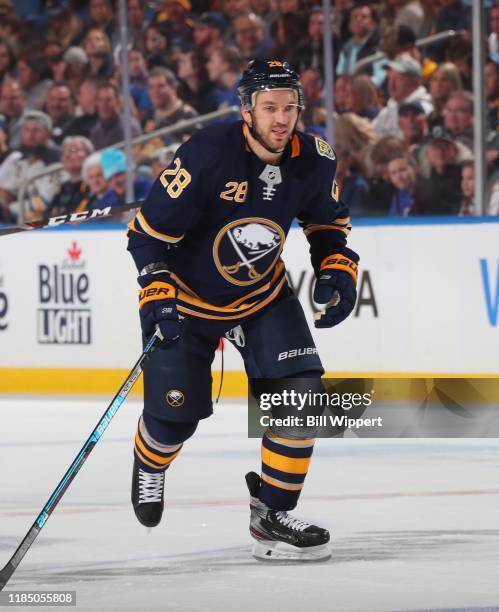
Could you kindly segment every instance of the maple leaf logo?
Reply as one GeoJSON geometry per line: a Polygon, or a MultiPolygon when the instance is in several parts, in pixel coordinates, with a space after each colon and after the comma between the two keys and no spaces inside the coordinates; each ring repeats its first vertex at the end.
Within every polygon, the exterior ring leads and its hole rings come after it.
{"type": "Polygon", "coordinates": [[[72,261],[76,261],[80,258],[82,251],[78,246],[76,241],[72,241],[71,248],[68,249],[67,252],[69,256],[72,261]]]}

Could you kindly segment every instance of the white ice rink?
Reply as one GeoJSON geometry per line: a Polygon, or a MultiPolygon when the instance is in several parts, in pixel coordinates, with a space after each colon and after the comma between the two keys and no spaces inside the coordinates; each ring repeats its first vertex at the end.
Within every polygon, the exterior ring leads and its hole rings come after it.
{"type": "MultiPolygon", "coordinates": [[[[149,533],[136,520],[129,500],[132,458],[132,441],[141,403],[127,399],[8,584],[5,590],[76,590],[78,610],[164,610],[169,612],[258,611],[286,612],[460,610],[499,610],[499,440],[369,440],[349,439],[319,440],[297,515],[327,526],[332,532],[332,558],[323,564],[275,565],[260,563],[251,557],[251,540],[248,533],[248,497],[243,476],[247,470],[259,470],[259,441],[246,436],[246,406],[242,403],[221,402],[212,418],[202,422],[195,437],[189,441],[167,475],[166,508],[162,524],[149,533]]],[[[110,400],[89,401],[62,399],[23,400],[0,399],[0,566],[7,562],[104,411],[110,400]]]]}

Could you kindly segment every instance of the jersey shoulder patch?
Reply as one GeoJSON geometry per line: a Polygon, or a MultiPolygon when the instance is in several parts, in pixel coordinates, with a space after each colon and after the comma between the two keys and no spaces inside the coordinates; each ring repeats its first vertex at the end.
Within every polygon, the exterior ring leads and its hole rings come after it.
{"type": "Polygon", "coordinates": [[[319,155],[326,157],[332,160],[335,160],[335,154],[331,146],[325,141],[317,137],[314,137],[317,151],[319,155]]]}

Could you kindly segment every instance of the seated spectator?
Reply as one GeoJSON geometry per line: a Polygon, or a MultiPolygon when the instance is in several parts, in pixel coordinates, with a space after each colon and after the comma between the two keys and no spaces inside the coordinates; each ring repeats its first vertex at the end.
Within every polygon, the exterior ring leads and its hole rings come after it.
{"type": "Polygon", "coordinates": [[[14,77],[13,76],[16,60],[15,56],[14,51],[8,39],[0,35],[0,86],[6,78],[14,77]]]}
{"type": "Polygon", "coordinates": [[[301,117],[306,126],[308,125],[316,123],[315,110],[319,108],[323,108],[325,104],[324,97],[322,92],[323,88],[323,82],[321,74],[315,69],[311,68],[306,68],[300,75],[300,79],[304,96],[305,108],[301,113],[301,117]]]}
{"type": "Polygon", "coordinates": [[[491,215],[499,215],[499,172],[495,172],[492,176],[490,180],[488,190],[488,194],[486,206],[486,214],[491,215]]]}
{"type": "Polygon", "coordinates": [[[10,147],[9,149],[7,134],[0,121],[0,166],[6,158],[10,153],[10,147]]]}
{"type": "Polygon", "coordinates": [[[296,48],[297,41],[301,41],[307,36],[307,22],[301,14],[289,13],[285,13],[277,17],[270,31],[270,38],[276,42],[270,53],[271,57],[287,58],[291,56],[296,48]]]}
{"type": "Polygon", "coordinates": [[[402,134],[402,138],[406,147],[409,152],[413,153],[415,159],[419,159],[419,153],[426,138],[428,133],[428,119],[420,102],[407,102],[400,105],[398,113],[398,125],[402,134]]]}
{"type": "Polygon", "coordinates": [[[499,131],[495,130],[496,131],[490,131],[487,135],[485,146],[485,157],[487,161],[488,165],[488,170],[489,174],[499,171],[499,131]]]}
{"type": "Polygon", "coordinates": [[[390,96],[386,106],[379,113],[373,121],[374,129],[380,137],[388,135],[400,136],[400,131],[398,125],[398,106],[404,102],[420,102],[427,116],[434,110],[430,95],[421,83],[421,64],[409,55],[402,55],[386,64],[389,69],[388,78],[388,89],[390,96]]]}
{"type": "MultiPolygon", "coordinates": [[[[152,110],[152,103],[150,98],[147,80],[148,72],[144,56],[141,50],[136,47],[129,48],[128,56],[130,91],[133,100],[140,120],[144,117],[146,113],[152,110]]],[[[119,55],[119,61],[116,61],[116,71],[119,76],[120,87],[121,85],[121,52],[119,55]]]]}
{"type": "Polygon", "coordinates": [[[440,0],[441,7],[437,14],[436,21],[436,31],[439,32],[450,30],[463,31],[461,30],[471,31],[471,24],[472,10],[470,4],[461,0],[440,0]]]}
{"type": "MultiPolygon", "coordinates": [[[[309,12],[306,37],[297,44],[296,48],[289,58],[290,63],[300,72],[307,68],[311,67],[318,70],[324,76],[324,54],[323,50],[324,32],[324,15],[321,7],[316,6],[309,12]]],[[[332,31],[332,27],[329,28],[333,42],[333,48],[339,48],[334,40],[334,36],[332,31]]]]}
{"type": "Polygon", "coordinates": [[[16,14],[16,10],[13,3],[13,0],[0,0],[0,35],[7,37],[16,48],[21,32],[21,24],[16,14]]]}
{"type": "MultiPolygon", "coordinates": [[[[143,49],[144,45],[144,35],[149,22],[149,17],[150,5],[140,0],[125,0],[127,19],[127,30],[126,34],[127,48],[135,47],[143,49]],[[147,17],[145,12],[147,9],[147,17]]],[[[121,10],[121,5],[119,0],[115,0],[115,18],[116,24],[113,32],[109,35],[112,49],[115,51],[118,46],[121,46],[120,14],[121,10]]]]}
{"type": "Polygon", "coordinates": [[[73,46],[64,51],[63,60],[66,66],[64,71],[63,80],[67,82],[73,92],[76,92],[79,86],[88,74],[88,68],[89,60],[85,51],[80,47],[73,46]]]}
{"type": "Polygon", "coordinates": [[[336,35],[337,35],[338,49],[341,49],[351,37],[351,33],[349,29],[350,12],[354,3],[353,0],[337,0],[334,4],[334,14],[333,25],[336,35]]]}
{"type": "Polygon", "coordinates": [[[74,118],[65,131],[67,135],[81,135],[90,138],[91,131],[96,124],[98,120],[96,109],[96,102],[98,87],[98,81],[93,77],[88,77],[78,86],[76,97],[77,105],[74,118]]]}
{"type": "Polygon", "coordinates": [[[185,49],[192,47],[193,41],[193,25],[190,14],[192,7],[190,0],[162,0],[160,8],[154,15],[151,23],[159,26],[165,33],[169,41],[171,46],[185,49]]]}
{"type": "MultiPolygon", "coordinates": [[[[376,24],[376,17],[374,13],[374,9],[369,2],[355,4],[350,13],[349,24],[349,29],[351,33],[351,37],[345,44],[340,52],[336,69],[337,75],[353,75],[355,72],[355,67],[357,62],[362,59],[377,52],[380,39],[378,30],[376,24]]],[[[385,74],[379,71],[377,75],[373,75],[373,66],[371,65],[362,70],[366,73],[374,78],[374,82],[377,88],[381,85],[385,78],[385,74]]]]}
{"type": "Polygon", "coordinates": [[[82,136],[67,136],[62,143],[62,162],[64,171],[67,176],[49,206],[46,215],[51,216],[67,214],[71,212],[79,212],[87,209],[90,199],[90,191],[87,185],[82,179],[82,170],[84,161],[93,151],[93,147],[90,141],[86,138],[82,136]]]}
{"type": "MultiPolygon", "coordinates": [[[[398,56],[404,54],[409,55],[421,63],[422,79],[427,80],[435,72],[437,65],[434,61],[427,57],[421,57],[421,53],[416,45],[416,35],[410,27],[400,24],[395,26],[384,34],[382,43],[379,49],[384,52],[389,59],[394,59],[398,56]]],[[[375,67],[382,66],[385,61],[381,60],[374,64],[375,67]]],[[[385,81],[379,80],[377,83],[378,87],[385,81]]]]}
{"type": "Polygon", "coordinates": [[[62,81],[64,78],[64,73],[66,66],[63,57],[64,50],[61,44],[55,40],[47,40],[43,48],[43,57],[44,63],[48,70],[47,77],[54,81],[62,81]]]}
{"type": "Polygon", "coordinates": [[[83,48],[89,59],[89,75],[101,79],[108,79],[112,77],[114,73],[114,64],[111,49],[110,41],[106,33],[99,29],[91,28],[87,33],[83,41],[83,48]]]}
{"type": "Polygon", "coordinates": [[[21,219],[30,220],[40,217],[48,204],[53,198],[59,187],[58,180],[52,175],[47,175],[29,183],[26,193],[28,201],[19,202],[17,198],[20,188],[25,185],[28,179],[39,173],[51,164],[57,162],[59,158],[58,150],[53,147],[50,143],[52,128],[50,117],[41,111],[28,111],[22,116],[21,135],[21,148],[9,154],[0,167],[0,208],[3,208],[3,215],[9,217],[12,222],[21,219]]]}
{"type": "Polygon", "coordinates": [[[96,208],[100,209],[103,207],[101,203],[104,196],[108,190],[108,185],[104,177],[100,163],[101,161],[101,152],[92,153],[83,163],[82,172],[83,181],[88,187],[90,197],[88,209],[92,209],[96,208]]]}
{"type": "Polygon", "coordinates": [[[427,215],[456,215],[459,211],[461,196],[461,170],[457,158],[458,149],[451,134],[438,125],[431,132],[428,140],[427,151],[428,158],[431,165],[431,172],[428,178],[420,177],[416,183],[416,191],[420,214],[427,215]]]}
{"type": "Polygon", "coordinates": [[[472,82],[472,64],[473,46],[469,35],[465,33],[465,34],[456,36],[451,39],[446,47],[445,56],[445,61],[452,63],[456,66],[459,72],[464,90],[472,91],[473,87],[472,82]]]}
{"type": "Polygon", "coordinates": [[[237,48],[233,47],[225,47],[213,52],[206,65],[210,82],[214,85],[211,95],[215,109],[220,109],[235,105],[239,105],[238,87],[244,65],[242,58],[237,48]]]}
{"type": "Polygon", "coordinates": [[[52,137],[55,143],[60,145],[67,134],[67,131],[75,116],[74,112],[75,108],[73,94],[68,84],[62,81],[60,82],[54,82],[50,87],[47,94],[46,105],[46,111],[52,122],[52,137]]]}
{"type": "Polygon", "coordinates": [[[406,153],[393,158],[387,163],[388,177],[394,189],[388,213],[391,216],[407,216],[410,214],[418,214],[418,206],[415,199],[416,171],[416,163],[410,154],[406,153]]]}
{"type": "Polygon", "coordinates": [[[370,180],[370,188],[367,200],[367,207],[369,216],[382,216],[387,215],[394,192],[394,185],[389,181],[388,166],[389,161],[395,157],[401,157],[407,152],[403,141],[393,136],[388,136],[381,139],[374,144],[366,161],[372,167],[369,168],[370,180]]]}
{"type": "Polygon", "coordinates": [[[461,163],[461,190],[462,196],[458,213],[458,216],[472,216],[476,215],[475,197],[474,162],[472,159],[461,163]]]}
{"type": "Polygon", "coordinates": [[[224,38],[224,34],[226,30],[226,23],[223,17],[219,13],[213,12],[204,13],[194,21],[193,41],[195,46],[195,50],[206,60],[211,56],[212,52],[225,46],[224,38]]]}
{"type": "MultiPolygon", "coordinates": [[[[97,91],[96,109],[97,109],[98,120],[90,134],[90,139],[96,150],[103,149],[124,140],[124,121],[121,115],[121,106],[119,94],[117,87],[110,82],[100,84],[97,91]]],[[[132,138],[138,136],[141,132],[139,124],[132,117],[131,124],[132,138]]]]}
{"type": "Polygon", "coordinates": [[[495,62],[499,64],[499,4],[496,4],[491,7],[490,14],[490,24],[491,32],[488,38],[487,42],[488,48],[488,52],[495,62]]]}
{"type": "Polygon", "coordinates": [[[431,79],[429,91],[435,108],[429,117],[429,122],[430,128],[439,125],[443,125],[443,111],[446,103],[451,93],[463,89],[461,78],[458,70],[456,66],[448,61],[438,66],[431,79]]]}
{"type": "Polygon", "coordinates": [[[45,104],[45,101],[52,82],[48,77],[47,69],[34,53],[25,52],[19,55],[16,62],[16,69],[20,85],[25,93],[26,101],[26,108],[30,110],[42,110],[45,104]]]}
{"type": "Polygon", "coordinates": [[[228,22],[232,22],[232,20],[241,15],[245,15],[251,12],[250,0],[222,0],[222,12],[224,16],[228,22]]]}
{"type": "Polygon", "coordinates": [[[367,119],[372,120],[378,115],[381,107],[378,98],[377,92],[371,78],[366,75],[357,75],[352,78],[348,86],[346,106],[347,104],[347,110],[367,119]]]}
{"type": "Polygon", "coordinates": [[[410,30],[413,34],[415,41],[416,35],[420,30],[423,24],[424,16],[424,12],[419,0],[390,0],[386,3],[393,11],[393,25],[396,29],[400,27],[410,30]]]}
{"type": "Polygon", "coordinates": [[[338,75],[334,82],[334,100],[335,112],[341,114],[350,110],[349,105],[351,102],[351,95],[350,86],[352,77],[345,75],[338,75]]]}
{"type": "Polygon", "coordinates": [[[364,157],[368,148],[375,143],[376,138],[369,121],[352,113],[346,113],[335,118],[335,133],[336,149],[338,153],[336,175],[335,179],[340,189],[341,201],[349,207],[352,216],[362,216],[369,215],[367,197],[369,190],[369,185],[365,177],[366,170],[364,164],[364,157]]]}
{"type": "Polygon", "coordinates": [[[168,68],[172,67],[169,59],[169,51],[170,47],[168,39],[165,33],[158,25],[151,24],[146,28],[145,39],[145,57],[148,69],[149,70],[157,66],[162,66],[168,68]]]}
{"type": "Polygon", "coordinates": [[[451,93],[445,105],[443,113],[444,121],[444,126],[455,140],[461,142],[471,150],[473,146],[474,102],[472,93],[462,90],[451,93]]]}
{"type": "Polygon", "coordinates": [[[174,159],[176,151],[182,143],[176,142],[168,146],[157,149],[154,153],[152,157],[151,172],[151,176],[153,180],[157,179],[162,173],[171,163],[174,159]]]}
{"type": "MultiPolygon", "coordinates": [[[[102,208],[109,206],[115,207],[124,205],[126,202],[126,158],[123,152],[116,149],[109,148],[103,151],[100,162],[104,178],[108,183],[109,188],[100,203],[99,207],[102,208]]],[[[138,175],[134,177],[133,184],[134,200],[139,201],[145,199],[154,183],[151,179],[147,179],[138,175]]]]}
{"type": "Polygon", "coordinates": [[[250,0],[251,7],[248,12],[250,11],[255,13],[260,17],[265,25],[266,29],[266,36],[270,36],[271,29],[273,25],[277,18],[278,14],[274,0],[250,0]]]}
{"type": "Polygon", "coordinates": [[[46,8],[46,14],[49,20],[45,36],[47,40],[53,40],[59,42],[65,49],[76,43],[81,38],[82,29],[82,24],[77,15],[75,15],[67,1],[54,2],[46,8]]]}
{"type": "MultiPolygon", "coordinates": [[[[126,0],[127,10],[128,39],[133,47],[143,48],[144,36],[147,25],[147,21],[144,14],[144,3],[140,0],[126,0]]],[[[116,36],[118,32],[115,32],[115,38],[116,36]]],[[[119,12],[119,6],[118,8],[118,14],[119,12]]]]}
{"type": "MultiPolygon", "coordinates": [[[[417,39],[427,37],[436,33],[436,23],[437,13],[440,7],[439,3],[435,2],[435,0],[420,0],[420,3],[423,9],[424,15],[424,19],[419,30],[416,34],[417,39]]],[[[431,50],[431,46],[428,46],[426,50],[427,56],[434,58],[434,55],[431,50]]]]}
{"type": "Polygon", "coordinates": [[[85,37],[91,29],[101,30],[107,37],[110,41],[116,29],[116,23],[113,14],[113,9],[109,0],[90,0],[88,7],[88,20],[86,24],[85,37]]]}
{"type": "Polygon", "coordinates": [[[26,109],[26,98],[19,81],[11,79],[5,79],[1,87],[0,102],[0,112],[3,117],[4,128],[7,134],[10,149],[19,149],[21,145],[21,119],[23,114],[26,109]]]}
{"type": "MultiPolygon", "coordinates": [[[[195,117],[198,113],[190,106],[178,97],[178,81],[173,72],[165,68],[157,67],[150,72],[148,80],[149,88],[149,93],[154,109],[145,115],[143,122],[145,132],[150,132],[156,129],[172,125],[183,119],[187,119],[195,117]]],[[[168,144],[183,137],[180,133],[175,133],[162,139],[168,144]]],[[[186,134],[190,134],[190,129],[186,134]]]]}
{"type": "Polygon", "coordinates": [[[254,13],[247,13],[249,14],[236,16],[232,22],[232,28],[234,35],[235,45],[240,51],[245,61],[249,61],[256,58],[265,59],[269,54],[272,45],[272,41],[265,37],[265,31],[262,19],[254,13]]]}
{"type": "Polygon", "coordinates": [[[489,130],[496,130],[499,123],[499,54],[497,62],[492,60],[492,58],[487,58],[485,65],[485,91],[487,106],[487,110],[488,126],[489,130]]]}
{"type": "MultiPolygon", "coordinates": [[[[179,95],[187,104],[191,106],[200,114],[205,114],[215,110],[215,104],[211,93],[212,86],[209,80],[206,68],[197,53],[193,51],[188,51],[183,53],[178,53],[177,74],[180,82],[179,95]]],[[[214,49],[211,54],[215,53],[214,49]]]]}
{"type": "Polygon", "coordinates": [[[277,9],[278,13],[282,14],[291,13],[296,13],[303,12],[303,5],[301,0],[277,0],[277,9]]]}

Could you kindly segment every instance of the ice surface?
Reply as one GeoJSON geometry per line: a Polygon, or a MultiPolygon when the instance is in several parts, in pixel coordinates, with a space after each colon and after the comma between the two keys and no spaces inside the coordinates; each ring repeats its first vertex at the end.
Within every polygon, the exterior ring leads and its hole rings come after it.
{"type": "MultiPolygon", "coordinates": [[[[328,527],[332,532],[333,557],[323,564],[273,565],[258,562],[251,557],[252,543],[248,533],[248,499],[243,475],[250,469],[259,470],[259,441],[246,437],[246,405],[223,401],[212,418],[204,421],[167,474],[166,509],[162,524],[148,533],[136,520],[129,500],[132,458],[132,442],[141,403],[127,399],[8,584],[6,590],[77,590],[77,610],[166,610],[175,612],[271,610],[281,612],[499,609],[499,440],[369,440],[349,439],[319,440],[297,515],[328,527]]],[[[36,399],[4,399],[0,400],[1,441],[0,446],[0,566],[9,559],[102,414],[110,400],[36,399]]]]}

